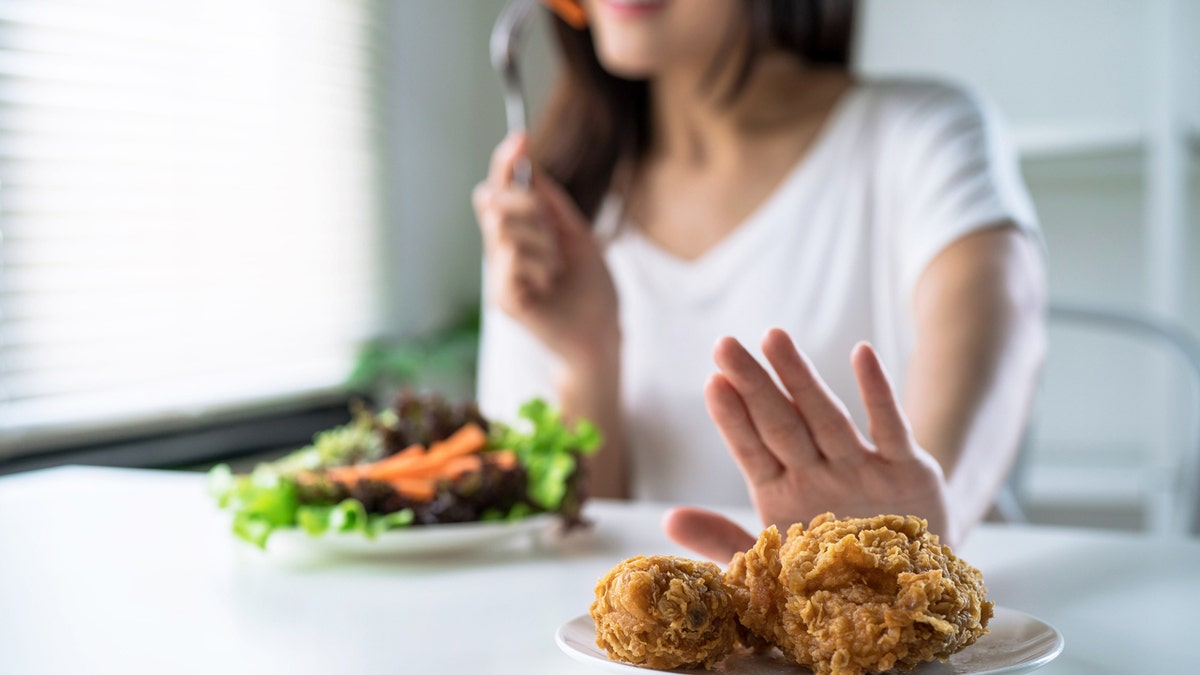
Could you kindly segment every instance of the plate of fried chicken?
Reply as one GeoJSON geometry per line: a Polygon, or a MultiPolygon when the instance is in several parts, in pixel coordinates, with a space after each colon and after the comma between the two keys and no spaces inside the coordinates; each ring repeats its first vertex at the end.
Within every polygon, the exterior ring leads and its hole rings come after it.
{"type": "Polygon", "coordinates": [[[776,675],[812,672],[818,675],[862,675],[895,671],[929,674],[989,675],[1031,672],[1054,659],[1063,650],[1063,638],[1052,626],[1030,615],[988,602],[981,573],[937,540],[920,517],[891,515],[839,520],[829,513],[790,528],[785,540],[774,526],[764,531],[753,549],[736,555],[724,572],[714,564],[670,556],[637,556],[619,564],[599,580],[590,612],[560,626],[555,640],[570,657],[613,672],[645,672],[646,668],[685,673],[723,672],[744,675],[776,675]]]}

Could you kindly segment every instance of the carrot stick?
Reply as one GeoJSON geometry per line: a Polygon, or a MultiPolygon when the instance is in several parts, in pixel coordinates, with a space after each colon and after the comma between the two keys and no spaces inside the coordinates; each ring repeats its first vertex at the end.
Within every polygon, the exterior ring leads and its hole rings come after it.
{"type": "Polygon", "coordinates": [[[386,471],[389,467],[396,466],[402,466],[414,458],[425,454],[425,448],[420,444],[412,444],[399,452],[391,456],[373,463],[359,466],[357,468],[370,477],[375,471],[386,471]]]}
{"type": "Polygon", "coordinates": [[[491,459],[493,463],[503,470],[510,470],[514,468],[518,462],[517,457],[515,452],[511,450],[501,450],[493,452],[488,455],[491,459]]]}
{"type": "Polygon", "coordinates": [[[369,477],[379,480],[389,480],[393,478],[436,475],[447,462],[455,458],[479,452],[486,445],[487,435],[480,427],[472,423],[464,426],[443,441],[432,443],[427,453],[407,457],[392,463],[385,467],[372,466],[369,470],[369,477]]]}
{"type": "Polygon", "coordinates": [[[363,475],[361,467],[353,466],[338,467],[327,469],[325,473],[331,480],[349,485],[355,484],[363,475]]]}
{"type": "Polygon", "coordinates": [[[451,458],[443,463],[423,469],[412,471],[409,475],[415,478],[419,477],[426,478],[454,478],[464,473],[480,469],[482,461],[477,453],[469,455],[451,458]]]}
{"type": "Polygon", "coordinates": [[[375,463],[377,465],[388,462],[401,460],[401,458],[408,457],[419,456],[425,452],[425,447],[418,443],[414,443],[404,449],[385,459],[375,463]]]}
{"type": "MultiPolygon", "coordinates": [[[[364,479],[387,482],[400,493],[412,499],[424,501],[434,498],[438,479],[453,479],[467,472],[480,469],[482,461],[478,453],[486,446],[487,434],[476,424],[467,424],[443,441],[433,443],[428,450],[418,444],[411,445],[395,455],[371,464],[331,468],[326,470],[326,475],[333,480],[351,486],[364,479]]],[[[511,460],[515,465],[515,455],[511,460]]]]}
{"type": "Polygon", "coordinates": [[[479,426],[473,423],[468,423],[444,440],[431,444],[430,454],[444,454],[448,456],[460,456],[480,451],[487,443],[487,435],[479,426]]]}
{"type": "Polygon", "coordinates": [[[351,485],[364,478],[374,478],[373,473],[379,469],[409,461],[413,457],[424,454],[424,447],[419,444],[414,444],[389,457],[370,464],[345,466],[326,469],[326,475],[333,480],[351,485]]]}
{"type": "Polygon", "coordinates": [[[578,0],[542,0],[550,9],[571,26],[576,29],[583,29],[587,24],[587,16],[578,0]]]}
{"type": "Polygon", "coordinates": [[[435,480],[424,478],[397,478],[387,482],[401,494],[417,501],[427,501],[433,498],[436,492],[435,480]]]}

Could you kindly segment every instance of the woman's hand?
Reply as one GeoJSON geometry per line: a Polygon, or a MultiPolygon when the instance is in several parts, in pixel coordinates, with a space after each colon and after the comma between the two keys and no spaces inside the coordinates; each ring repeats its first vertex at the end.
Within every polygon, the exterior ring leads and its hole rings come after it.
{"type": "MultiPolygon", "coordinates": [[[[763,338],[763,351],[782,384],[782,391],[760,364],[734,339],[723,338],[713,352],[720,372],[712,376],[705,391],[709,412],[744,474],[753,502],[764,524],[784,528],[830,510],[839,517],[869,517],[884,513],[911,514],[928,519],[930,530],[953,544],[948,525],[945,476],[936,460],[918,445],[876,352],[863,342],[850,355],[868,417],[870,440],[862,437],[844,408],[783,330],[773,329],[763,338]]],[[[752,544],[755,539],[719,515],[695,509],[678,509],[669,514],[663,526],[674,540],[716,560],[725,560],[752,544]]]]}
{"type": "Polygon", "coordinates": [[[567,194],[549,177],[535,172],[531,191],[512,184],[513,165],[525,152],[525,135],[517,133],[506,138],[494,151],[487,179],[476,187],[472,199],[483,237],[486,266],[488,299],[517,320],[563,360],[568,369],[591,370],[600,365],[595,360],[611,358],[619,344],[616,291],[600,250],[586,221],[567,194]]]}

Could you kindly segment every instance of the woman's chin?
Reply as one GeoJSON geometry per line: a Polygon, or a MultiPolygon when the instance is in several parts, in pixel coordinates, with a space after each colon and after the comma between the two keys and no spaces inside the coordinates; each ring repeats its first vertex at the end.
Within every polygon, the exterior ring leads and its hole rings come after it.
{"type": "Polygon", "coordinates": [[[638,49],[606,49],[602,47],[597,50],[598,61],[608,73],[621,78],[633,80],[649,79],[658,69],[658,60],[644,50],[638,49]]]}
{"type": "Polygon", "coordinates": [[[644,80],[648,79],[653,75],[654,69],[648,65],[640,63],[620,62],[609,63],[601,61],[605,71],[619,78],[630,80],[644,80]]]}

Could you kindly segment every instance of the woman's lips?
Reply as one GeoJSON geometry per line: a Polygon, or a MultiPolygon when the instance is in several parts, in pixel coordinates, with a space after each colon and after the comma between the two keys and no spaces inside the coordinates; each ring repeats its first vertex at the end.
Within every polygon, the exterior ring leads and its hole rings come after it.
{"type": "Polygon", "coordinates": [[[666,7],[666,0],[603,0],[603,7],[614,15],[620,18],[640,18],[656,13],[666,7]]]}

